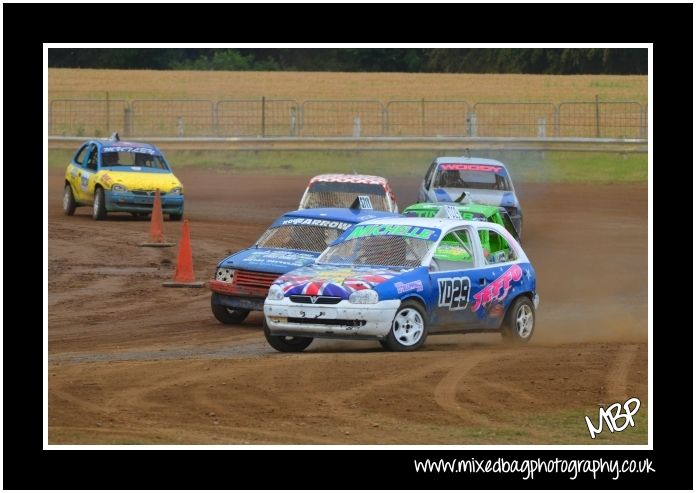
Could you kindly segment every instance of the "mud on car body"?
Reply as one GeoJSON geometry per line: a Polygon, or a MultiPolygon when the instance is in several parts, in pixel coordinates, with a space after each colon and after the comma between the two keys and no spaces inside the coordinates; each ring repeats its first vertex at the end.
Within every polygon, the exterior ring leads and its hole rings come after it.
{"type": "Polygon", "coordinates": [[[398,207],[395,196],[387,180],[379,176],[351,174],[322,174],[312,178],[300,202],[299,209],[327,207],[351,207],[357,195],[362,196],[364,201],[369,204],[369,208],[379,211],[398,213],[398,207]]]}
{"type": "Polygon", "coordinates": [[[227,324],[241,323],[252,310],[263,310],[263,302],[272,283],[279,276],[291,270],[314,262],[322,251],[345,231],[355,224],[368,219],[384,217],[397,217],[397,214],[360,210],[362,209],[320,208],[289,212],[280,217],[266,230],[252,247],[239,251],[225,258],[218,263],[213,279],[208,282],[211,292],[211,308],[214,315],[220,322],[227,324]]]}
{"type": "Polygon", "coordinates": [[[431,164],[419,189],[419,202],[451,202],[457,199],[462,193],[466,192],[471,201],[475,203],[504,207],[511,219],[520,238],[522,238],[523,213],[509,173],[504,164],[496,160],[471,157],[438,157],[431,164]]]}
{"type": "Polygon", "coordinates": [[[101,220],[105,218],[108,212],[128,212],[134,215],[146,215],[151,213],[156,189],[160,190],[162,210],[171,220],[180,220],[184,211],[184,194],[183,185],[174,174],[161,151],[153,145],[144,143],[119,141],[116,134],[111,140],[89,140],[80,145],[67,167],[65,175],[63,206],[65,214],[73,215],[78,206],[92,206],[94,219],[101,220]]]}
{"type": "Polygon", "coordinates": [[[322,253],[314,264],[294,270],[278,278],[271,287],[264,305],[266,339],[278,351],[302,351],[316,338],[367,339],[377,340],[386,348],[397,351],[415,350],[424,343],[428,334],[462,332],[499,331],[506,339],[522,342],[530,340],[534,330],[535,310],[538,305],[535,271],[519,244],[505,228],[493,223],[447,219],[399,218],[371,220],[352,227],[322,253]],[[485,252],[483,245],[487,243],[494,251],[485,252]]]}

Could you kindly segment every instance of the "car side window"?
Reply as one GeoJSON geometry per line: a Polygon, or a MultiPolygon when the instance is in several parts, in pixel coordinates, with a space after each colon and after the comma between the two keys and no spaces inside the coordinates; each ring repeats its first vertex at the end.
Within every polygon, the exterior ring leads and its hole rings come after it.
{"type": "Polygon", "coordinates": [[[430,268],[431,271],[445,271],[469,269],[474,267],[474,258],[468,231],[464,230],[459,230],[448,234],[441,240],[434,253],[430,268]]]}
{"type": "Polygon", "coordinates": [[[88,144],[84,144],[77,152],[72,160],[77,164],[82,166],[85,155],[85,153],[88,147],[88,144]]]}
{"type": "Polygon", "coordinates": [[[517,256],[514,249],[510,246],[507,240],[497,232],[493,230],[482,227],[479,231],[479,237],[483,250],[485,262],[488,264],[498,264],[517,260],[517,256]]]}
{"type": "Polygon", "coordinates": [[[424,179],[424,185],[426,189],[430,189],[430,182],[434,171],[436,167],[436,161],[433,161],[429,169],[428,170],[424,179]]]}
{"type": "Polygon", "coordinates": [[[97,167],[98,151],[96,145],[90,145],[85,158],[84,165],[88,169],[96,171],[97,167]]]}
{"type": "Polygon", "coordinates": [[[515,239],[519,241],[519,236],[516,229],[509,216],[507,212],[500,211],[500,215],[503,223],[502,225],[512,234],[515,239]]]}

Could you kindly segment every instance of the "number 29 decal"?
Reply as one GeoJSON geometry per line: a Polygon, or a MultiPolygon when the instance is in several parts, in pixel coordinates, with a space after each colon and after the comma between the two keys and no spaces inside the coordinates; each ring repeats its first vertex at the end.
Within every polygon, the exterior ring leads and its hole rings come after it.
{"type": "Polygon", "coordinates": [[[470,282],[469,277],[456,277],[452,278],[442,278],[438,279],[439,296],[438,307],[446,307],[450,310],[462,310],[466,308],[469,302],[470,282]]]}

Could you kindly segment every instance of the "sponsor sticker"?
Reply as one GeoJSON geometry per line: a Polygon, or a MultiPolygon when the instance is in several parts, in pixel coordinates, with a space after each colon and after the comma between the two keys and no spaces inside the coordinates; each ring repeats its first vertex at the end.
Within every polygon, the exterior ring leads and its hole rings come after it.
{"type": "Polygon", "coordinates": [[[458,163],[453,163],[451,164],[441,164],[439,169],[446,170],[460,170],[475,171],[492,172],[497,173],[503,168],[499,166],[487,165],[470,164],[458,163]]]}
{"type": "Polygon", "coordinates": [[[285,219],[279,225],[304,225],[324,227],[343,230],[344,231],[351,227],[353,225],[350,223],[335,221],[326,220],[303,218],[291,218],[285,219]]]}
{"type": "Polygon", "coordinates": [[[475,302],[472,307],[472,311],[476,311],[482,306],[484,306],[494,301],[501,301],[505,299],[511,287],[511,283],[521,280],[523,273],[519,265],[512,265],[510,268],[480,291],[474,295],[475,302]]]}
{"type": "Polygon", "coordinates": [[[439,235],[439,230],[407,225],[377,224],[372,224],[368,225],[360,225],[356,226],[346,239],[347,240],[371,236],[401,236],[434,241],[439,235]]]}
{"type": "Polygon", "coordinates": [[[394,284],[398,294],[414,290],[417,292],[423,292],[423,285],[421,280],[415,280],[417,281],[406,282],[408,283],[397,282],[394,284]]]}

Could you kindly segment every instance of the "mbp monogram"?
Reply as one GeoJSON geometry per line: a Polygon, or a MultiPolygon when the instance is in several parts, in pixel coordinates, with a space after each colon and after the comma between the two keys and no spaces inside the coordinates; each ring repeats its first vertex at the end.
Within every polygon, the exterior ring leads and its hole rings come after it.
{"type": "Polygon", "coordinates": [[[611,433],[623,431],[629,426],[636,426],[632,418],[638,411],[641,405],[639,398],[629,398],[624,404],[618,403],[613,404],[605,409],[600,407],[599,414],[599,419],[598,428],[595,428],[589,417],[585,415],[585,418],[589,433],[592,439],[603,430],[603,421],[611,433]],[[624,421],[620,426],[617,421],[621,422],[622,419],[624,421]],[[622,413],[622,407],[625,413],[622,413]]]}

